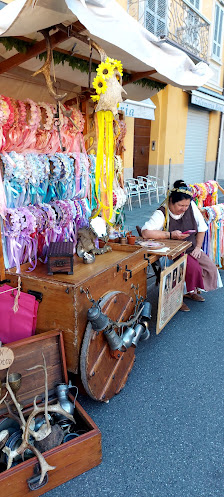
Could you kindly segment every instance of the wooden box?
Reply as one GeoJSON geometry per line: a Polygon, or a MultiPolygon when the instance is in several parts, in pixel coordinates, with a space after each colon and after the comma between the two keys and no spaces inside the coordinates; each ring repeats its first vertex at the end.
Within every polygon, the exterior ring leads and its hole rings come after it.
{"type": "MultiPolygon", "coordinates": [[[[43,453],[45,460],[52,466],[57,468],[47,473],[48,477],[43,486],[34,490],[29,490],[28,481],[33,485],[33,476],[38,462],[36,456],[28,459],[0,473],[0,482],[1,494],[5,497],[22,497],[30,495],[37,497],[101,463],[101,436],[100,431],[78,402],[76,400],[74,417],[76,421],[76,431],[81,430],[86,431],[76,438],[43,453]]],[[[29,371],[27,369],[39,364],[43,364],[43,353],[47,363],[48,381],[49,400],[56,404],[55,386],[59,383],[67,383],[67,374],[62,332],[52,331],[6,345],[13,350],[15,357],[14,362],[10,368],[10,372],[19,372],[22,376],[21,388],[18,393],[18,400],[24,407],[23,413],[29,413],[28,406],[32,412],[33,399],[37,394],[43,401],[44,387],[44,372],[40,369],[29,371]]],[[[0,407],[0,422],[7,414],[3,403],[0,407]]],[[[0,372],[0,378],[3,382],[6,375],[6,369],[0,372]]]]}
{"type": "MultiPolygon", "coordinates": [[[[21,268],[22,291],[26,292],[30,290],[42,293],[43,297],[38,309],[36,334],[55,329],[63,330],[67,366],[69,371],[76,374],[79,372],[79,364],[80,352],[87,325],[87,313],[92,304],[81,290],[88,289],[95,301],[111,292],[118,291],[130,296],[130,316],[134,308],[135,300],[133,285],[139,285],[139,292],[145,299],[147,288],[147,267],[148,263],[146,250],[138,246],[123,245],[114,242],[111,246],[113,250],[97,256],[93,264],[83,264],[83,260],[74,254],[73,275],[61,274],[48,275],[46,265],[39,262],[34,271],[27,271],[30,264],[24,264],[21,268]]],[[[6,272],[6,276],[14,288],[18,286],[18,276],[15,269],[11,269],[6,272]]]]}
{"type": "Polygon", "coordinates": [[[49,247],[48,256],[48,275],[52,275],[55,273],[66,273],[72,276],[73,272],[73,243],[69,241],[70,242],[51,242],[49,247]]]}

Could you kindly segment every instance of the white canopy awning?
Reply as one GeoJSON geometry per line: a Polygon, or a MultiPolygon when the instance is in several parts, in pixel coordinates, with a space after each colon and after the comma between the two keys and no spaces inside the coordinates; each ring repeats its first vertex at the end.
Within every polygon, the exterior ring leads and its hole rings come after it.
{"type": "MultiPolygon", "coordinates": [[[[155,70],[151,77],[161,82],[168,83],[181,88],[191,90],[203,85],[211,78],[211,71],[206,63],[201,62],[196,65],[183,51],[176,48],[154,36],[144,28],[133,18],[114,0],[16,0],[1,10],[0,25],[0,36],[31,36],[38,40],[42,36],[36,31],[61,23],[68,25],[78,20],[87,28],[81,33],[88,36],[101,46],[109,56],[121,60],[126,71],[132,73],[144,73],[155,70]]],[[[70,82],[73,74],[73,82],[76,82],[71,67],[67,72],[66,65],[58,67],[56,76],[66,80],[65,72],[69,73],[68,77],[70,82]]],[[[89,46],[76,39],[77,43],[76,51],[78,55],[89,57],[89,46]]],[[[32,70],[32,61],[36,67],[41,64],[35,58],[20,66],[32,70]]],[[[74,43],[74,37],[60,46],[70,51],[74,43]]],[[[147,91],[138,99],[138,85],[128,85],[126,89],[130,86],[136,86],[134,98],[141,100],[147,97],[147,91]]],[[[87,75],[82,74],[82,84],[87,83],[87,75]]],[[[2,57],[9,58],[12,54],[5,51],[2,57]]],[[[93,57],[99,61],[99,54],[94,50],[93,57]]],[[[133,94],[128,94],[129,98],[133,98],[133,94]]]]}
{"type": "Polygon", "coordinates": [[[149,99],[146,100],[148,101],[138,102],[128,99],[123,102],[119,104],[119,110],[123,111],[125,115],[125,116],[129,117],[146,119],[151,120],[155,120],[155,113],[154,111],[156,107],[153,102],[149,99]]]}

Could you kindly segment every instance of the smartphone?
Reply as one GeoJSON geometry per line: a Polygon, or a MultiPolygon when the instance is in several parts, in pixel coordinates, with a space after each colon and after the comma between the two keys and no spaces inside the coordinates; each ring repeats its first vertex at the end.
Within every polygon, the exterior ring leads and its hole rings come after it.
{"type": "Polygon", "coordinates": [[[183,234],[191,234],[196,233],[196,230],[188,230],[182,233],[183,234]]]}

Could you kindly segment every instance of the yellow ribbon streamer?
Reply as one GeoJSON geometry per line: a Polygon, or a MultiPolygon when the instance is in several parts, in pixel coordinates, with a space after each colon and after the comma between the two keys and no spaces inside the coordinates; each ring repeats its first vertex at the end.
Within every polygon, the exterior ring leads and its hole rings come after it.
{"type": "Polygon", "coordinates": [[[95,180],[96,195],[99,203],[99,208],[94,217],[96,217],[102,209],[103,218],[109,223],[113,213],[113,189],[114,167],[114,146],[113,123],[114,118],[111,111],[97,111],[98,133],[98,142],[96,163],[95,180]]]}

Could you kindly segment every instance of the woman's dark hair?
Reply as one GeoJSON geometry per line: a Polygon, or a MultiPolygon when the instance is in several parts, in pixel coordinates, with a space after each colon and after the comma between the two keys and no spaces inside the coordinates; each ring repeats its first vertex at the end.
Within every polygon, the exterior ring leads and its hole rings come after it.
{"type": "Polygon", "coordinates": [[[192,194],[191,196],[189,188],[187,185],[183,180],[176,180],[174,184],[169,196],[169,201],[170,199],[173,204],[182,200],[192,199],[192,194]],[[186,194],[185,192],[186,189],[186,194]]]}

